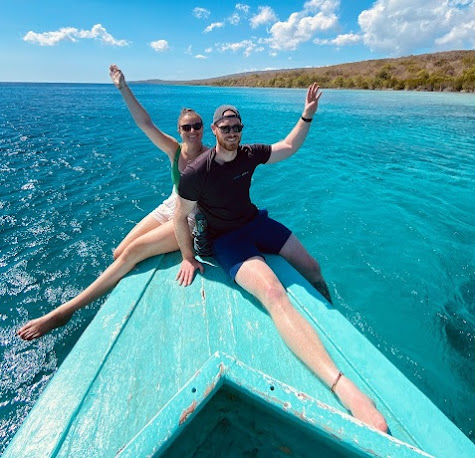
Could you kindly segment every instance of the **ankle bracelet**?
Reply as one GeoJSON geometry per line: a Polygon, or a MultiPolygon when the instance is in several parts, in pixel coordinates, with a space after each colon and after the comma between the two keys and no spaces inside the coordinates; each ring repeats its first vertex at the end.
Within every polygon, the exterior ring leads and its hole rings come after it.
{"type": "Polygon", "coordinates": [[[334,394],[336,386],[343,375],[344,375],[342,371],[339,371],[339,372],[334,382],[331,387],[331,392],[333,392],[334,394]]]}

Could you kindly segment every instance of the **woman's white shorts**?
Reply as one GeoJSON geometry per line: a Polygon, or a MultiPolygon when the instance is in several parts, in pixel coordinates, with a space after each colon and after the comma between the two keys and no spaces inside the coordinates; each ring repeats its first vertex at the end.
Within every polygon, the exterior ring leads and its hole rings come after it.
{"type": "MultiPolygon", "coordinates": [[[[174,187],[171,194],[162,204],[161,204],[154,210],[149,214],[161,224],[162,224],[173,219],[176,203],[177,198],[177,194],[174,187]]],[[[190,232],[192,231],[195,225],[195,215],[198,211],[197,205],[193,210],[188,216],[188,223],[190,228],[190,232]]]]}

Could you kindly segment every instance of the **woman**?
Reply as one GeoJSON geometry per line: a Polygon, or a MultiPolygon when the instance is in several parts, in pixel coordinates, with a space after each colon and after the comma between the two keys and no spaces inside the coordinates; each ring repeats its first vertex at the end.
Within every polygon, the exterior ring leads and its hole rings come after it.
{"type": "MultiPolygon", "coordinates": [[[[87,305],[109,291],[139,262],[149,257],[178,250],[173,224],[173,215],[176,197],[176,189],[181,173],[187,165],[207,149],[202,143],[203,131],[203,123],[201,117],[192,109],[183,109],[178,119],[178,131],[182,140],[181,145],[176,139],[164,133],[153,124],[150,117],[136,99],[126,83],[123,73],[116,65],[110,65],[111,79],[122,95],[133,118],[137,125],[153,143],[169,157],[172,168],[173,191],[169,198],[134,227],[114,251],[114,261],[93,283],[77,296],[42,317],[29,321],[17,333],[23,340],[30,340],[40,337],[51,330],[67,323],[75,311],[87,305]]],[[[194,224],[194,211],[188,218],[191,230],[194,224]]]]}

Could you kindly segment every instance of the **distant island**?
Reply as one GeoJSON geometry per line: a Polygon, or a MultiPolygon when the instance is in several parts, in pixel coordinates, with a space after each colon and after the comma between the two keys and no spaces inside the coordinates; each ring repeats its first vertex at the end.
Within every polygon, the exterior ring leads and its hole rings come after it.
{"type": "Polygon", "coordinates": [[[475,92],[475,50],[467,51],[452,51],[418,55],[389,59],[380,59],[322,67],[250,72],[199,80],[181,81],[166,81],[153,79],[144,81],[135,81],[136,84],[205,85],[210,86],[245,87],[296,88],[304,88],[316,80],[322,88],[369,89],[396,90],[437,91],[468,92],[475,92]]]}

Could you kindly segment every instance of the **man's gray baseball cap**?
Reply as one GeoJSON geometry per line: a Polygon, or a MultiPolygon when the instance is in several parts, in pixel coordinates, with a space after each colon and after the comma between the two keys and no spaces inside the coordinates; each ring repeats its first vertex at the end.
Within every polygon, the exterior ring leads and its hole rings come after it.
{"type": "Polygon", "coordinates": [[[213,118],[213,124],[215,124],[223,119],[228,118],[237,118],[241,121],[241,117],[237,108],[231,105],[222,105],[215,110],[213,118]],[[235,114],[227,114],[226,116],[223,114],[229,111],[235,114]]]}

